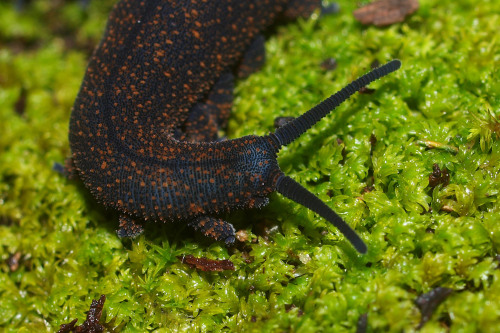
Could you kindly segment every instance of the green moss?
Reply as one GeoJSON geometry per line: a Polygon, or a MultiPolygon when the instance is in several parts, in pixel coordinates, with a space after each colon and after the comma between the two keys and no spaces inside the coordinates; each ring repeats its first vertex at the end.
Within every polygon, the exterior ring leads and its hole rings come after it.
{"type": "Polygon", "coordinates": [[[0,259],[0,330],[16,332],[51,331],[77,317],[81,324],[92,299],[106,293],[104,320],[126,332],[161,331],[282,331],[316,332],[332,328],[338,331],[354,331],[360,315],[367,312],[370,331],[413,331],[421,320],[415,297],[440,285],[456,290],[439,306],[423,331],[493,332],[500,321],[500,277],[497,254],[500,246],[500,112],[498,27],[500,22],[498,1],[421,1],[420,9],[403,23],[384,28],[362,27],[351,15],[354,3],[340,0],[341,13],[280,26],[267,43],[268,59],[264,69],[237,84],[234,111],[228,130],[229,137],[270,132],[275,116],[297,116],[368,69],[373,60],[402,59],[402,70],[371,85],[374,95],[357,95],[280,153],[279,162],[285,172],[311,190],[353,225],[370,247],[367,255],[359,256],[337,231],[317,215],[275,194],[269,206],[259,211],[236,212],[228,217],[239,229],[246,229],[250,239],[244,246],[229,249],[202,239],[183,226],[151,225],[145,235],[133,241],[121,241],[115,236],[116,216],[96,204],[80,184],[68,181],[51,170],[53,162],[62,162],[69,153],[67,138],[69,113],[81,81],[91,47],[98,42],[112,1],[92,1],[86,11],[75,1],[63,6],[45,1],[33,1],[22,11],[16,11],[8,4],[0,3],[0,259]],[[179,262],[178,257],[187,254],[234,261],[235,272],[198,272],[179,262]],[[429,188],[428,177],[435,163],[450,170],[450,185],[429,188]],[[334,72],[321,69],[320,62],[333,56],[339,64],[334,72]],[[8,260],[15,253],[22,254],[18,270],[10,271],[8,260]],[[378,141],[374,147],[369,143],[372,133],[378,141]],[[444,149],[428,149],[426,142],[444,149]],[[373,184],[373,192],[362,191],[373,184]],[[268,226],[269,234],[257,226],[268,226]]]}

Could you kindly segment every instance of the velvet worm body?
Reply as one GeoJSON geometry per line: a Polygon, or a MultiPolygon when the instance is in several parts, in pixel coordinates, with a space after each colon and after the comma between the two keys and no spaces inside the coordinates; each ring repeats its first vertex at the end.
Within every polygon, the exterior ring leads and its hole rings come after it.
{"type": "Polygon", "coordinates": [[[276,157],[281,147],[289,144],[362,87],[398,69],[401,62],[394,60],[356,80],[312,109],[266,136],[251,136],[221,141],[216,134],[225,126],[230,113],[235,75],[243,78],[258,69],[264,61],[263,30],[278,19],[292,19],[298,16],[307,16],[321,4],[318,0],[202,1],[149,0],[145,1],[122,0],[116,5],[111,13],[103,39],[92,55],[83,82],[72,111],[69,137],[72,154],[71,164],[79,177],[99,202],[121,212],[118,236],[134,236],[142,232],[142,221],[183,221],[210,237],[231,244],[236,239],[233,225],[217,217],[222,212],[265,206],[271,192],[276,191],[316,212],[337,227],[360,253],[366,253],[366,246],[357,234],[332,210],[314,195],[281,172],[276,157]]]}

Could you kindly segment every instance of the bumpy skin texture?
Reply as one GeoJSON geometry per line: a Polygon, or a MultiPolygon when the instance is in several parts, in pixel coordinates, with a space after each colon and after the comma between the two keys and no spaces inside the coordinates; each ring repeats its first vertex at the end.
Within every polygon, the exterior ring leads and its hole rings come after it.
{"type": "Polygon", "coordinates": [[[165,221],[184,220],[213,238],[231,243],[234,239],[234,230],[230,224],[215,217],[217,213],[237,208],[259,207],[267,203],[266,195],[275,190],[276,181],[281,174],[276,161],[277,144],[269,137],[251,136],[233,140],[217,141],[217,131],[226,124],[232,102],[232,85],[239,65],[247,75],[252,63],[261,64],[259,33],[280,17],[307,16],[320,5],[318,0],[289,1],[283,0],[208,1],[204,0],[165,1],[153,0],[142,1],[124,0],[118,3],[111,13],[104,37],[92,56],[72,112],[69,137],[73,162],[79,176],[86,186],[101,203],[122,212],[120,236],[133,236],[143,231],[133,223],[135,219],[149,219],[165,221]],[[251,59],[242,61],[247,53],[251,59]]]}

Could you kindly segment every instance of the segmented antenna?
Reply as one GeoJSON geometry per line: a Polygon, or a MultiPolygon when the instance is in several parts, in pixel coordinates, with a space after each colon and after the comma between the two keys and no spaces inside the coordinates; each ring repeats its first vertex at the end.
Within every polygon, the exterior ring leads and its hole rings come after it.
{"type": "MultiPolygon", "coordinates": [[[[362,76],[297,118],[280,127],[274,132],[269,135],[274,141],[278,142],[280,147],[291,143],[334,109],[363,87],[374,81],[395,71],[400,68],[401,64],[400,60],[393,60],[381,66],[362,76]]],[[[276,190],[286,197],[296,202],[317,213],[338,228],[356,249],[359,253],[366,253],[367,247],[363,241],[348,224],[322,201],[291,178],[282,174],[278,179],[276,185],[276,190]]]]}
{"type": "Polygon", "coordinates": [[[304,206],[320,215],[335,226],[351,243],[355,247],[357,251],[363,254],[367,252],[367,247],[363,241],[351,227],[347,223],[322,201],[298,183],[288,176],[283,175],[277,180],[276,190],[284,196],[304,206]]]}
{"type": "Polygon", "coordinates": [[[393,72],[400,68],[401,64],[400,60],[392,60],[355,80],[342,89],[300,116],[279,128],[269,136],[274,136],[281,146],[285,146],[292,142],[314,125],[317,122],[346,100],[361,88],[376,80],[393,72]]]}

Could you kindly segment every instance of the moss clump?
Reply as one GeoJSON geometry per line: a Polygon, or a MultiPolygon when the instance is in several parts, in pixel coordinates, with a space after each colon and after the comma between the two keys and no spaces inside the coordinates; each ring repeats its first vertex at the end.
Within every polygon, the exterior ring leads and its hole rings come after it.
{"type": "Polygon", "coordinates": [[[500,319],[500,274],[498,258],[500,243],[500,146],[498,122],[500,118],[498,26],[500,22],[498,1],[422,1],[420,9],[403,23],[384,28],[363,27],[352,18],[353,3],[339,0],[342,10],[339,14],[306,20],[280,27],[267,43],[268,60],[263,70],[238,83],[234,111],[228,130],[229,137],[272,131],[272,119],[278,116],[297,116],[366,70],[374,60],[402,59],[403,68],[397,73],[371,85],[376,93],[354,97],[280,154],[280,166],[289,175],[310,189],[354,226],[369,246],[368,254],[360,257],[338,233],[313,213],[275,194],[269,206],[260,211],[236,212],[228,217],[240,229],[246,229],[250,240],[232,249],[208,242],[179,225],[149,225],[145,236],[122,242],[115,236],[116,216],[95,203],[80,184],[68,181],[51,170],[52,165],[69,155],[67,137],[69,112],[82,78],[91,47],[98,42],[112,1],[92,1],[86,10],[75,1],[64,4],[33,0],[21,12],[5,2],[0,4],[0,295],[0,328],[12,332],[52,331],[76,317],[82,322],[92,299],[107,296],[102,320],[124,331],[288,331],[315,332],[323,330],[354,331],[360,316],[366,313],[371,331],[412,331],[422,319],[414,299],[438,286],[454,290],[424,326],[424,331],[495,331],[500,319]],[[222,272],[197,272],[177,260],[183,255],[233,260],[237,270],[222,272]],[[449,185],[430,188],[428,179],[435,163],[449,171],[449,185]],[[319,64],[328,57],[337,59],[337,69],[325,72],[319,64]],[[430,149],[418,143],[432,141],[452,149],[430,149]],[[19,258],[18,267],[8,258],[19,258]]]}

